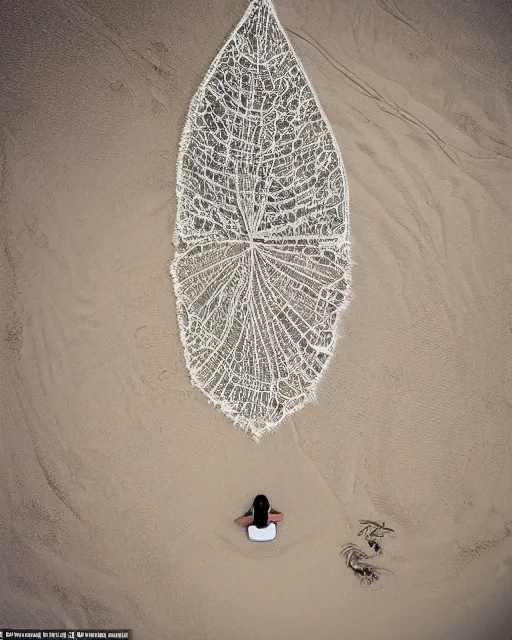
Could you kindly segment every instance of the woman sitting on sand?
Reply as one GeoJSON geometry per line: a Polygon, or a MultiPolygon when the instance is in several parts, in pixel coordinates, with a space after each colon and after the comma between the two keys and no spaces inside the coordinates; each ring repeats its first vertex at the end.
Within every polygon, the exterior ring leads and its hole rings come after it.
{"type": "Polygon", "coordinates": [[[283,514],[271,508],[269,501],[265,495],[259,494],[254,500],[251,509],[245,514],[235,520],[236,524],[247,528],[248,536],[251,541],[270,541],[275,538],[277,532],[275,523],[281,522],[283,518],[283,514]]]}

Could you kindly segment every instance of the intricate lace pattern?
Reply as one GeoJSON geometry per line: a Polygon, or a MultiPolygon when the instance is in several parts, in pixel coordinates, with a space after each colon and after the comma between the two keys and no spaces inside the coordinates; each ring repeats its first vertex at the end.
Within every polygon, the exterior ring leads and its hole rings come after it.
{"type": "Polygon", "coordinates": [[[302,66],[276,16],[271,0],[254,0],[216,58],[191,102],[180,145],[177,175],[178,207],[175,238],[176,252],[172,267],[182,340],[192,381],[241,428],[257,440],[286,416],[314,400],[316,385],[334,346],[336,321],[341,308],[347,304],[350,287],[350,262],[347,178],[335,137],[302,66]]]}

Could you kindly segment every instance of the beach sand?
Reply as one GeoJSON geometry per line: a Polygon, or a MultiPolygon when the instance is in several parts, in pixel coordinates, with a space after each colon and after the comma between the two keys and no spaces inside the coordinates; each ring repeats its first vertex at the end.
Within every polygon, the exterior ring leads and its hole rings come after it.
{"type": "Polygon", "coordinates": [[[317,403],[300,411],[258,445],[239,431],[189,381],[179,338],[174,295],[168,269],[173,256],[176,160],[179,140],[189,102],[214,57],[245,10],[245,0],[40,0],[4,0],[0,9],[3,38],[1,58],[1,260],[0,627],[123,627],[142,640],[300,640],[304,639],[507,640],[512,636],[512,94],[512,10],[503,2],[276,0],[275,6],[334,129],[347,169],[351,201],[354,298],[343,319],[342,336],[319,388],[317,403]],[[361,518],[383,521],[396,531],[375,563],[391,571],[372,589],[363,589],[338,553],[347,542],[364,544],[357,535],[361,518]],[[262,491],[285,516],[274,543],[253,545],[233,522],[262,491]]]}

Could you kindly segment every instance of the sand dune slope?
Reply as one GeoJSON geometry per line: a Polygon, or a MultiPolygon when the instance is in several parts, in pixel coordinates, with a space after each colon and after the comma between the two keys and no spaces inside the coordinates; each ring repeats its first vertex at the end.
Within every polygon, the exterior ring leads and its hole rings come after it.
{"type": "Polygon", "coordinates": [[[512,582],[512,212],[511,12],[505,3],[420,1],[276,0],[276,9],[316,89],[337,137],[349,173],[354,257],[354,299],[343,321],[343,333],[314,405],[299,412],[259,445],[241,434],[190,385],[183,359],[169,274],[175,207],[175,165],[178,142],[189,102],[217,50],[246,8],[242,0],[137,1],[132,0],[5,0],[0,8],[3,39],[1,54],[1,323],[0,626],[123,626],[143,640],[403,639],[408,640],[509,639],[512,629],[510,597],[512,582]],[[363,590],[338,554],[345,542],[357,542],[360,518],[383,520],[396,531],[378,562],[394,573],[383,576],[378,590],[363,590]],[[262,490],[286,516],[275,544],[251,545],[232,522],[262,490]]]}

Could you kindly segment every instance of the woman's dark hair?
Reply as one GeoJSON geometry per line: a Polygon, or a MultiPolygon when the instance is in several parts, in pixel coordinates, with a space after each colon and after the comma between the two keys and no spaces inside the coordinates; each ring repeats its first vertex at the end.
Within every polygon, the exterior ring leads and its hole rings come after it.
{"type": "Polygon", "coordinates": [[[270,507],[270,503],[265,495],[260,494],[254,499],[253,506],[254,525],[258,528],[265,528],[268,524],[268,516],[270,507]]]}

